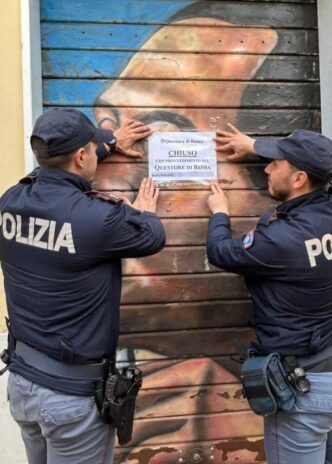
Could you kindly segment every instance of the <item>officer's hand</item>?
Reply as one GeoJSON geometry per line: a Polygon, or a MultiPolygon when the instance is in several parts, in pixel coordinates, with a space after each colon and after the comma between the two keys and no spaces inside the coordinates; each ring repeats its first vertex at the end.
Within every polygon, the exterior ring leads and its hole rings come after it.
{"type": "Polygon", "coordinates": [[[207,202],[210,210],[213,214],[218,213],[224,213],[228,215],[229,215],[229,211],[228,200],[223,189],[222,188],[217,182],[211,182],[210,184],[212,193],[208,198],[207,202]]]}
{"type": "Polygon", "coordinates": [[[127,156],[134,157],[142,157],[142,153],[132,148],[134,143],[152,134],[152,130],[141,122],[132,120],[127,120],[123,125],[114,131],[114,135],[117,141],[116,146],[116,151],[127,156]]]}
{"type": "Polygon", "coordinates": [[[232,161],[240,161],[247,155],[251,155],[255,154],[254,147],[255,139],[252,138],[239,131],[236,127],[229,123],[228,122],[229,129],[230,127],[230,132],[226,131],[217,131],[215,139],[216,143],[216,152],[230,152],[226,157],[227,160],[232,161]]]}
{"type": "Polygon", "coordinates": [[[155,187],[154,181],[150,178],[144,178],[141,183],[136,200],[134,201],[133,206],[135,208],[142,211],[148,211],[154,213],[156,212],[157,202],[159,195],[159,189],[155,187]]]}

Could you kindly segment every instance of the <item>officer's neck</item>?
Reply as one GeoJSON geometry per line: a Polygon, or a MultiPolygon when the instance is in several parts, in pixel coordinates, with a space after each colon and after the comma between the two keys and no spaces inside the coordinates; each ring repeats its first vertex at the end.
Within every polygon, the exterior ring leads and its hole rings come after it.
{"type": "Polygon", "coordinates": [[[318,190],[318,188],[313,188],[307,183],[300,188],[293,188],[290,193],[288,197],[284,200],[286,202],[307,194],[312,192],[316,190],[318,190]]]}
{"type": "Polygon", "coordinates": [[[94,175],[91,175],[91,174],[90,170],[88,173],[86,170],[79,168],[78,169],[75,165],[71,165],[65,170],[70,173],[75,174],[83,178],[89,182],[92,182],[94,179],[94,175]]]}

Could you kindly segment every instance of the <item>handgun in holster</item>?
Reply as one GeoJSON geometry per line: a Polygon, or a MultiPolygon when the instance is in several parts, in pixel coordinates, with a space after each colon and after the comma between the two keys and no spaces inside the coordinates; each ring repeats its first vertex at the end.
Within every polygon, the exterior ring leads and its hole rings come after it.
{"type": "Polygon", "coordinates": [[[126,367],[120,370],[115,369],[108,374],[104,389],[103,401],[100,410],[102,418],[106,423],[112,423],[117,430],[118,441],[121,446],[127,443],[131,440],[134,419],[135,403],[138,392],[142,385],[142,373],[138,368],[130,367],[126,367]]]}

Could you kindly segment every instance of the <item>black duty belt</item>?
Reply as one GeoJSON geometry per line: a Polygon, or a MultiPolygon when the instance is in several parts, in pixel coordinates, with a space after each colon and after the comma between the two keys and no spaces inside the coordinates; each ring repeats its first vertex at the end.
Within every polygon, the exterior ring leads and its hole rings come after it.
{"type": "Polygon", "coordinates": [[[105,373],[105,364],[107,361],[103,362],[86,364],[76,364],[64,363],[52,358],[20,341],[16,342],[15,354],[19,356],[29,365],[47,374],[73,379],[90,380],[96,380],[103,377],[105,373]]]}
{"type": "MultiPolygon", "coordinates": [[[[317,372],[315,373],[324,372],[332,372],[332,345],[325,348],[317,354],[306,356],[296,356],[296,360],[297,364],[303,368],[308,372],[317,372]]],[[[287,360],[287,356],[282,358],[287,360]]]]}

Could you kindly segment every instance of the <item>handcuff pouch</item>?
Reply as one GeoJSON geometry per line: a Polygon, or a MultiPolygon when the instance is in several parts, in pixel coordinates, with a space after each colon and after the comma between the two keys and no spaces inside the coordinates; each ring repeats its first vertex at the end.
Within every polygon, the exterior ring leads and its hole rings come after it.
{"type": "Polygon", "coordinates": [[[288,381],[278,353],[272,353],[266,356],[254,356],[250,355],[243,364],[241,372],[241,379],[243,387],[243,394],[247,399],[252,410],[258,415],[267,416],[273,414],[278,410],[289,412],[295,406],[295,393],[292,387],[288,381]]]}

